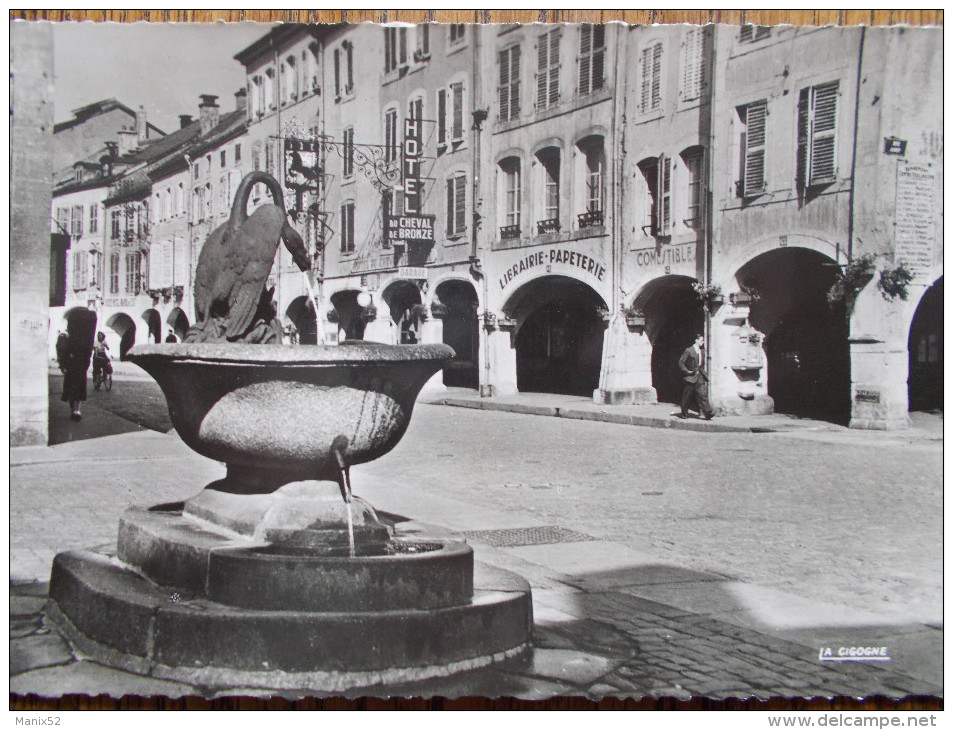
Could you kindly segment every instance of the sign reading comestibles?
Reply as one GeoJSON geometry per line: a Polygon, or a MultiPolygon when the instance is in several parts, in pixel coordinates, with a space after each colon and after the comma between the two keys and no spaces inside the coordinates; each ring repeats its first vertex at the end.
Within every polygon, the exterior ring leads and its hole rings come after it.
{"type": "Polygon", "coordinates": [[[603,262],[588,255],[568,249],[559,247],[553,247],[528,254],[504,271],[498,280],[501,290],[522,273],[540,268],[550,271],[552,266],[558,264],[572,268],[576,268],[593,277],[600,282],[604,281],[606,273],[606,267],[603,262]]]}

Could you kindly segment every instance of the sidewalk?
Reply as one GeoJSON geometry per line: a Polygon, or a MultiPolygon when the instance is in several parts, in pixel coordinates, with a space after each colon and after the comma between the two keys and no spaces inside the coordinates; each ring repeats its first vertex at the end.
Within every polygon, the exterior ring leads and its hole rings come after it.
{"type": "Polygon", "coordinates": [[[604,422],[637,426],[686,430],[713,433],[785,433],[806,437],[832,437],[857,441],[920,443],[943,443],[943,413],[911,413],[911,428],[898,431],[885,432],[852,429],[828,422],[783,414],[717,416],[709,421],[696,417],[681,419],[676,415],[681,411],[677,405],[666,403],[638,405],[600,405],[585,397],[544,393],[521,393],[510,396],[481,398],[477,391],[460,387],[421,393],[419,402],[457,407],[604,422]]]}
{"type": "MultiPolygon", "coordinates": [[[[347,696],[509,696],[532,700],[558,696],[674,697],[869,696],[942,695],[942,624],[925,624],[851,612],[786,592],[665,564],[648,552],[538,522],[531,511],[504,513],[475,494],[465,501],[434,494],[416,485],[411,474],[372,479],[362,476],[362,494],[381,511],[395,516],[400,534],[467,538],[478,562],[515,571],[531,581],[534,600],[534,648],[527,655],[487,669],[414,684],[356,689],[347,696]],[[889,664],[819,662],[820,647],[889,646],[889,664]]],[[[11,694],[53,697],[71,693],[188,696],[272,695],[241,687],[211,690],[126,673],[84,660],[48,626],[42,614],[51,560],[61,550],[115,544],[119,516],[128,505],[180,501],[223,473],[223,467],[190,451],[175,434],[137,431],[48,447],[27,447],[11,450],[11,694]]],[[[603,412],[579,402],[534,400],[497,405],[584,414],[603,412]]],[[[626,415],[664,419],[660,407],[631,407],[626,415]]],[[[287,697],[322,694],[304,689],[287,697]]]]}

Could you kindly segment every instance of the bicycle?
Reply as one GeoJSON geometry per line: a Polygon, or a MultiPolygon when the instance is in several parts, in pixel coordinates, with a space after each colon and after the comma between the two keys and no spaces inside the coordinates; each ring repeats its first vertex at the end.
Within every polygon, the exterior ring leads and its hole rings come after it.
{"type": "Polygon", "coordinates": [[[112,385],[112,378],[113,368],[107,355],[105,358],[94,357],[93,362],[93,382],[95,390],[99,390],[104,386],[106,391],[111,391],[112,385]]]}

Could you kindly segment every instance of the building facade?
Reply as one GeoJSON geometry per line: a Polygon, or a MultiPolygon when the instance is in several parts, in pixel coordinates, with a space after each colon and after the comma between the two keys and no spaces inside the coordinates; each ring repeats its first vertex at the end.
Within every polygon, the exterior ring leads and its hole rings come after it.
{"type": "MultiPolygon", "coordinates": [[[[273,200],[262,184],[236,202],[237,183],[252,170],[265,170],[281,183],[285,210],[314,257],[309,280],[281,246],[269,280],[289,343],[333,345],[351,338],[391,343],[446,342],[457,356],[427,387],[466,386],[488,396],[537,391],[584,395],[604,404],[678,402],[682,387],[677,358],[700,332],[706,337],[712,403],[720,413],[792,413],[867,428],[903,428],[909,408],[942,408],[942,114],[937,99],[942,37],[932,30],[726,26],[343,24],[276,27],[234,57],[246,70],[245,97],[226,121],[213,97],[205,97],[194,137],[163,156],[128,166],[106,194],[103,227],[121,203],[149,207],[148,296],[159,321],[182,333],[189,323],[191,278],[201,244],[236,204],[249,210],[273,200]]],[[[56,210],[91,205],[102,188],[82,188],[53,206],[56,210]]]]}

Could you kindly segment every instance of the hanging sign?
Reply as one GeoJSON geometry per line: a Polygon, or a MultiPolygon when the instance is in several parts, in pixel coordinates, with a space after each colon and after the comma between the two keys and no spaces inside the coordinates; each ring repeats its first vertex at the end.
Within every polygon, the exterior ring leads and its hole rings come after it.
{"type": "Polygon", "coordinates": [[[434,235],[435,215],[385,215],[385,235],[391,244],[404,244],[408,242],[434,244],[435,240],[434,235]]]}
{"type": "Polygon", "coordinates": [[[284,142],[284,151],[285,187],[294,190],[310,190],[317,191],[320,177],[318,146],[318,142],[314,140],[300,139],[285,137],[284,142]]]}

